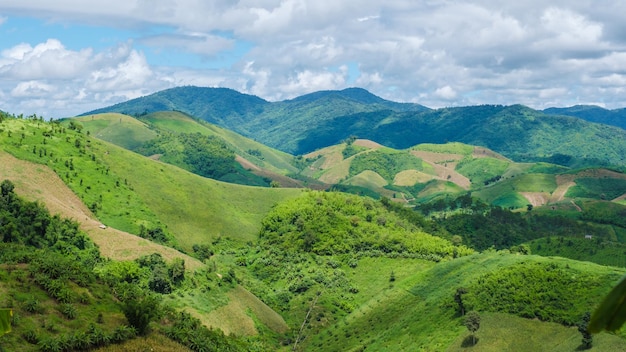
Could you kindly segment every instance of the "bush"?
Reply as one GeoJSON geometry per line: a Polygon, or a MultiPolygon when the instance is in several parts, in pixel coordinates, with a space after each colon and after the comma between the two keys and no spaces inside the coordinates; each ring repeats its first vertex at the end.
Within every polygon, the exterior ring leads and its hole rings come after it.
{"type": "Polygon", "coordinates": [[[130,325],[136,329],[138,335],[145,335],[149,330],[149,323],[160,315],[161,310],[158,298],[152,295],[151,295],[140,298],[136,298],[128,299],[123,305],[122,309],[125,316],[130,325]]]}

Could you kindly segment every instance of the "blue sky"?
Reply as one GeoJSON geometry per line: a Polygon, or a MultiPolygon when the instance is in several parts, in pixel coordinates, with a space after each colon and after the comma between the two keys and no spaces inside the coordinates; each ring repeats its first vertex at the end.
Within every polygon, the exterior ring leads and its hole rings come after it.
{"type": "Polygon", "coordinates": [[[359,86],[389,100],[418,103],[431,107],[485,104],[524,104],[534,108],[594,104],[610,108],[626,107],[626,24],[621,17],[626,11],[626,1],[606,0],[600,7],[589,1],[540,1],[506,2],[491,0],[443,1],[231,0],[110,0],[106,2],[83,0],[3,0],[0,4],[0,109],[13,113],[36,114],[54,118],[70,116],[179,85],[226,87],[274,101],[286,99],[315,91],[359,86]]]}

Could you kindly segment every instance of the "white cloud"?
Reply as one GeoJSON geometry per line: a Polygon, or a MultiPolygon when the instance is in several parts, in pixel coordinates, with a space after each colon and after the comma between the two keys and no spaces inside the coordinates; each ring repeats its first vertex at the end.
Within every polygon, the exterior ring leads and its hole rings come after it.
{"type": "Polygon", "coordinates": [[[447,100],[451,100],[457,97],[457,93],[454,89],[447,85],[443,87],[441,87],[436,89],[434,93],[437,97],[447,100]]]}
{"type": "Polygon", "coordinates": [[[219,36],[201,33],[190,33],[186,34],[163,34],[146,37],[139,40],[143,44],[165,50],[183,50],[204,56],[213,56],[222,51],[232,49],[234,45],[234,40],[229,39],[219,36]]]}
{"type": "Polygon", "coordinates": [[[609,107],[626,107],[624,63],[626,59],[626,24],[621,17],[626,11],[626,1],[608,0],[599,5],[586,1],[555,0],[548,3],[537,0],[506,2],[491,0],[450,1],[370,0],[164,0],[156,2],[147,0],[110,0],[106,2],[65,0],[45,1],[3,0],[0,12],[9,18],[0,17],[1,30],[7,28],[12,15],[37,17],[50,22],[115,27],[134,33],[132,39],[101,49],[71,45],[69,37],[0,47],[0,97],[19,108],[30,92],[39,99],[52,105],[52,96],[71,96],[54,101],[67,107],[62,110],[80,114],[86,106],[96,107],[177,85],[225,86],[271,99],[289,98],[320,89],[340,89],[352,85],[362,86],[388,99],[419,102],[431,107],[489,103],[513,104],[520,103],[539,108],[549,104],[562,106],[568,103],[601,102],[609,107]],[[192,66],[160,67],[151,62],[151,56],[171,52],[199,56],[192,66]],[[350,78],[345,65],[358,65],[359,76],[350,78]],[[245,51],[238,46],[241,41],[247,42],[245,51]],[[213,59],[227,64],[210,65],[213,59]],[[209,66],[225,69],[206,69],[202,64],[209,66]],[[149,48],[144,54],[138,45],[149,48]]]}

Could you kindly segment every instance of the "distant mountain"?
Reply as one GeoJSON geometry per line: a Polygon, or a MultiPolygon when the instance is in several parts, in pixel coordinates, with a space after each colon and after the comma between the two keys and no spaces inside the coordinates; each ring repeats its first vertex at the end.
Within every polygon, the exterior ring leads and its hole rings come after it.
{"type": "Polygon", "coordinates": [[[544,161],[570,166],[608,165],[626,166],[626,130],[606,125],[610,121],[620,121],[622,112],[605,110],[595,107],[582,107],[557,110],[538,111],[521,105],[504,106],[488,105],[437,109],[433,110],[418,104],[405,104],[388,101],[359,88],[351,88],[339,91],[320,91],[289,100],[278,102],[269,102],[257,97],[222,88],[178,87],[91,112],[119,112],[134,115],[140,115],[163,110],[177,110],[234,131],[271,147],[293,154],[303,154],[338,143],[353,136],[372,140],[387,146],[401,149],[422,143],[443,143],[456,141],[489,148],[517,161],[544,161]],[[586,120],[594,120],[605,123],[601,125],[586,120]],[[567,114],[581,116],[563,116],[567,114]]]}
{"type": "Polygon", "coordinates": [[[352,135],[372,140],[387,146],[402,149],[423,143],[443,143],[455,141],[489,148],[517,161],[545,161],[568,166],[599,165],[626,165],[626,131],[616,127],[592,123],[578,118],[545,114],[521,105],[507,106],[484,105],[478,106],[440,109],[421,112],[396,112],[389,110],[343,116],[321,122],[300,141],[297,150],[302,151],[312,150],[336,143],[352,135]]]}
{"type": "Polygon", "coordinates": [[[147,96],[134,99],[107,107],[88,112],[81,115],[89,115],[110,112],[115,112],[129,115],[138,116],[161,111],[180,111],[201,119],[223,126],[240,125],[253,116],[262,112],[264,107],[270,103],[256,96],[243,94],[229,88],[204,88],[189,86],[183,86],[164,90],[147,96]]]}
{"type": "Polygon", "coordinates": [[[598,106],[590,105],[577,105],[572,107],[562,108],[550,108],[543,110],[546,114],[571,116],[580,118],[592,122],[601,123],[616,126],[626,130],[626,108],[610,110],[598,106]]]}

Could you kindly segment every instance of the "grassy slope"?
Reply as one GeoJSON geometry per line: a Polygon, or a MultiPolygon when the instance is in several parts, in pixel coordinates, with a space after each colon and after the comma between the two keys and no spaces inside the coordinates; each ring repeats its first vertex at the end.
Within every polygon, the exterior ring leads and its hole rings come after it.
{"type": "Polygon", "coordinates": [[[80,123],[83,124],[85,131],[98,138],[104,140],[131,150],[137,147],[143,142],[147,141],[156,137],[157,133],[153,130],[149,129],[147,125],[127,115],[116,113],[104,113],[106,114],[90,115],[79,119],[80,123]]]}
{"type": "Polygon", "coordinates": [[[291,163],[292,155],[276,150],[226,129],[201,121],[195,120],[188,115],[174,111],[164,111],[149,114],[141,117],[141,121],[127,115],[112,113],[98,114],[81,117],[75,119],[85,126],[85,130],[90,131],[96,137],[131,150],[137,147],[143,142],[155,138],[157,134],[154,129],[177,133],[194,133],[198,132],[203,134],[219,136],[228,142],[238,155],[240,155],[257,166],[277,173],[284,174],[296,171],[291,163]],[[251,155],[248,150],[257,150],[261,155],[251,155]]]}
{"type": "Polygon", "coordinates": [[[64,217],[71,218],[80,223],[81,230],[85,231],[99,247],[102,254],[107,257],[117,260],[132,260],[144,255],[155,253],[160,253],[166,260],[170,261],[174,258],[180,258],[184,260],[188,269],[196,269],[204,266],[201,262],[169,247],[164,246],[125,232],[110,227],[105,230],[99,228],[100,223],[80,200],[51,169],[43,165],[17,159],[5,152],[0,151],[0,165],[10,167],[0,167],[0,180],[9,179],[15,183],[17,193],[29,200],[43,203],[52,214],[59,214],[64,217]]]}
{"type": "Polygon", "coordinates": [[[118,148],[111,148],[104,161],[121,177],[128,179],[137,193],[176,237],[182,247],[189,250],[194,243],[207,243],[221,235],[244,241],[254,240],[260,227],[260,221],[273,205],[284,199],[299,194],[301,190],[263,188],[237,185],[220,182],[198,176],[170,165],[154,161],[118,148]]]}
{"type": "MultiPolygon", "coordinates": [[[[489,253],[466,257],[438,264],[430,268],[422,266],[413,266],[413,271],[396,281],[395,287],[382,290],[380,289],[390,284],[378,282],[380,294],[371,299],[344,319],[313,338],[307,345],[307,350],[324,351],[356,351],[364,349],[379,351],[433,351],[458,350],[467,333],[455,311],[454,294],[457,287],[470,286],[481,275],[524,261],[534,261],[553,262],[563,267],[568,264],[573,269],[600,274],[615,273],[622,276],[626,271],[619,269],[607,267],[560,258],[547,258],[535,256],[523,256],[498,253],[489,253]]],[[[558,325],[534,321],[530,321],[502,314],[504,324],[515,325],[515,330],[506,332],[513,342],[532,338],[537,331],[552,331],[542,336],[549,340],[542,346],[563,346],[563,351],[572,346],[576,347],[580,336],[577,331],[558,325]]],[[[490,351],[498,350],[507,341],[501,338],[496,338],[501,331],[489,329],[501,329],[489,319],[491,314],[487,314],[486,321],[477,334],[479,338],[484,337],[475,348],[490,351]]],[[[601,334],[596,337],[599,346],[611,346],[621,350],[626,348],[626,340],[601,334]]],[[[538,341],[515,349],[519,351],[537,351],[538,341]]]]}
{"type": "Polygon", "coordinates": [[[8,120],[3,123],[3,128],[13,131],[10,138],[5,130],[0,141],[5,149],[21,158],[48,165],[56,171],[85,204],[99,203],[97,217],[108,225],[138,235],[140,223],[148,227],[163,226],[175,236],[181,246],[188,251],[194,243],[206,243],[222,235],[245,241],[254,239],[259,228],[260,220],[273,205],[283,199],[297,195],[300,191],[292,189],[275,189],[251,187],[228,184],[200,177],[170,165],[151,160],[117,146],[70,131],[55,134],[43,144],[41,133],[51,128],[48,124],[30,121],[8,120]],[[74,140],[79,140],[83,146],[87,145],[85,154],[81,154],[74,146],[74,140]],[[32,152],[33,147],[47,150],[47,156],[40,156],[32,152]],[[75,170],[68,169],[63,163],[71,157],[75,170]],[[20,143],[22,131],[25,137],[20,143]]]}

